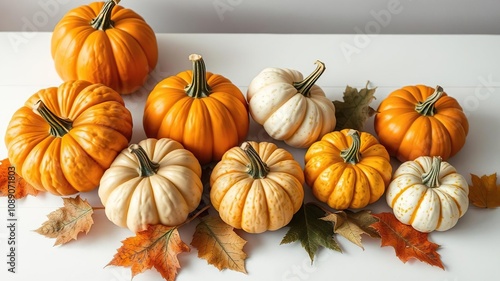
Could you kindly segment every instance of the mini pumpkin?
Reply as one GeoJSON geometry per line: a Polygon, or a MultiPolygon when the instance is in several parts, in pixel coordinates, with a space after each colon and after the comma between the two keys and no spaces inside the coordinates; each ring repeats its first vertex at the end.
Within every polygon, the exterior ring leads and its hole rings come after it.
{"type": "Polygon", "coordinates": [[[29,98],[24,105],[14,113],[6,131],[5,140],[8,151],[8,157],[12,164],[16,166],[16,171],[29,183],[39,190],[49,192],[56,195],[68,195],[92,190],[97,187],[104,172],[111,164],[114,158],[127,146],[132,134],[132,117],[119,93],[108,87],[101,84],[95,84],[85,81],[68,81],[59,86],[40,90],[29,98]]]}
{"type": "Polygon", "coordinates": [[[193,70],[184,71],[166,78],[159,82],[148,96],[144,111],[143,124],[146,135],[151,138],[170,138],[179,142],[196,156],[202,165],[214,161],[218,161],[226,151],[244,141],[249,129],[249,120],[246,100],[240,89],[228,79],[221,75],[207,72],[202,55],[193,54],[189,56],[193,66],[193,70]]]}
{"type": "Polygon", "coordinates": [[[212,205],[218,212],[223,221],[232,226],[250,233],[259,233],[269,230],[277,230],[288,224],[294,215],[302,205],[304,197],[303,183],[304,177],[302,169],[291,153],[282,148],[278,148],[275,144],[267,142],[252,142],[245,142],[239,147],[232,148],[225,153],[221,161],[217,163],[211,174],[210,181],[211,190],[210,197],[212,205]]]}
{"type": "Polygon", "coordinates": [[[324,92],[319,86],[315,84],[325,70],[324,62],[316,61],[317,69],[304,79],[301,73],[296,70],[281,68],[267,68],[261,71],[250,83],[247,93],[250,114],[257,123],[263,126],[266,132],[273,138],[277,140],[282,140],[290,146],[300,148],[306,148],[319,139],[325,134],[334,130],[336,123],[335,108],[331,100],[326,97],[324,92]]]}
{"type": "Polygon", "coordinates": [[[305,154],[305,166],[304,171],[306,183],[312,188],[313,195],[320,201],[326,203],[334,209],[361,208],[373,203],[380,199],[391,179],[392,169],[388,152],[377,140],[374,136],[366,132],[359,132],[355,130],[345,129],[326,134],[322,139],[312,144],[305,154]]]}
{"type": "Polygon", "coordinates": [[[187,219],[189,213],[195,210],[200,203],[203,187],[201,180],[201,167],[198,161],[191,152],[183,148],[181,144],[173,140],[165,138],[161,139],[148,138],[138,143],[130,145],[128,149],[124,149],[116,158],[101,179],[98,193],[102,203],[105,207],[105,212],[110,221],[121,227],[127,227],[135,233],[146,229],[148,225],[161,224],[169,226],[179,225],[187,219]]]}
{"type": "Polygon", "coordinates": [[[375,119],[374,127],[380,141],[387,149],[390,155],[394,156],[402,162],[415,159],[420,156],[439,156],[446,160],[455,155],[464,146],[469,128],[468,120],[457,100],[445,93],[442,87],[433,88],[422,85],[404,87],[393,92],[379,105],[375,119]]]}
{"type": "Polygon", "coordinates": [[[453,166],[446,162],[442,161],[442,158],[438,156],[431,157],[427,156],[421,156],[414,160],[405,162],[395,171],[392,181],[388,187],[386,196],[387,204],[391,207],[396,218],[403,223],[409,225],[421,232],[444,231],[449,229],[456,225],[460,217],[464,215],[468,209],[469,199],[468,200],[469,188],[468,184],[463,176],[459,174],[453,166]]]}
{"type": "Polygon", "coordinates": [[[155,68],[158,58],[158,47],[155,33],[142,17],[132,10],[117,5],[121,0],[108,0],[104,2],[95,2],[75,8],[66,13],[53,30],[51,42],[51,52],[57,72],[63,80],[85,80],[95,83],[102,83],[114,89],[122,94],[128,94],[137,90],[145,83],[149,73],[155,68]]]}

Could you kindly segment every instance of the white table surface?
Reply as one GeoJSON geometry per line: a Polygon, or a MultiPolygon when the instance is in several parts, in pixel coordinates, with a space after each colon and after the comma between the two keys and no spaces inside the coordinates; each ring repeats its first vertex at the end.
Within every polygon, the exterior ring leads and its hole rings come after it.
{"type": "MultiPolygon", "coordinates": [[[[371,106],[376,107],[388,93],[402,86],[423,83],[431,86],[440,85],[461,103],[469,118],[470,130],[466,143],[461,152],[448,161],[470,182],[470,172],[480,175],[500,172],[500,114],[498,108],[500,101],[500,37],[475,35],[381,35],[375,36],[352,35],[157,34],[160,53],[158,65],[143,88],[136,93],[124,98],[134,117],[133,143],[144,138],[141,119],[144,102],[153,85],[163,78],[191,68],[188,54],[198,53],[204,56],[208,71],[221,74],[229,78],[244,92],[252,78],[265,67],[279,67],[294,68],[308,75],[315,67],[314,60],[321,59],[328,68],[318,82],[332,99],[341,99],[345,85],[363,87],[368,80],[377,88],[376,99],[371,106]]],[[[420,280],[494,280],[500,273],[500,209],[481,209],[471,206],[466,214],[452,230],[431,233],[429,239],[442,247],[438,250],[446,270],[413,260],[405,264],[398,259],[391,247],[380,247],[380,240],[363,237],[364,251],[341,237],[336,238],[344,253],[321,249],[313,265],[299,243],[279,245],[288,228],[256,235],[239,232],[248,242],[244,249],[249,256],[246,261],[247,275],[229,270],[220,271],[197,256],[196,248],[178,256],[182,267],[176,280],[420,280]]],[[[117,227],[107,220],[102,210],[95,211],[93,218],[95,222],[88,234],[80,234],[77,240],[63,246],[53,247],[54,240],[46,238],[34,232],[46,219],[46,215],[62,206],[62,199],[48,194],[17,200],[17,274],[7,273],[7,198],[0,198],[0,280],[88,280],[121,281],[130,280],[131,274],[128,268],[105,266],[113,257],[122,240],[133,235],[130,231],[117,227]]],[[[55,71],[50,53],[50,33],[0,33],[0,139],[4,137],[6,127],[14,111],[21,106],[28,97],[40,89],[63,83],[55,71]]],[[[271,140],[259,126],[253,125],[247,139],[266,141],[271,140]]],[[[136,276],[134,280],[163,280],[154,269],[136,276]]],[[[181,239],[190,244],[195,223],[181,228],[181,239]]],[[[102,206],[96,192],[80,194],[95,207],[102,206]]],[[[389,211],[384,199],[369,207],[375,213],[389,211]]],[[[303,165],[304,149],[291,149],[297,160],[303,165]]],[[[366,130],[373,133],[373,117],[367,121],[366,130]]],[[[0,160],[8,155],[4,144],[0,148],[0,160]]],[[[306,200],[313,200],[310,191],[306,189],[306,200]]]]}

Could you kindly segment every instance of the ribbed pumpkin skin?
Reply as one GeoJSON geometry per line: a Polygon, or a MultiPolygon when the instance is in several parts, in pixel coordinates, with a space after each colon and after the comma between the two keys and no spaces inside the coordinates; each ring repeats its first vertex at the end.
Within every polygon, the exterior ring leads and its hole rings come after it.
{"type": "Polygon", "coordinates": [[[95,2],[88,5],[84,5],[71,10],[58,22],[53,31],[51,42],[51,52],[57,73],[65,81],[78,79],[106,85],[116,90],[121,94],[129,94],[139,89],[146,81],[148,75],[156,66],[158,59],[158,47],[155,33],[142,17],[132,10],[116,5],[111,11],[112,26],[103,30],[97,29],[90,24],[93,19],[97,17],[104,5],[104,2],[95,2]]]}
{"type": "Polygon", "coordinates": [[[303,171],[298,162],[294,160],[292,154],[272,143],[264,142],[248,142],[269,169],[262,178],[255,178],[250,169],[252,162],[241,147],[235,147],[227,151],[222,159],[213,169],[210,180],[210,197],[212,205],[218,212],[223,221],[232,226],[250,233],[258,233],[280,229],[289,223],[293,216],[302,206],[304,195],[303,185],[304,181],[303,171]]]}
{"type": "Polygon", "coordinates": [[[150,138],[170,138],[179,142],[196,156],[202,165],[214,161],[220,160],[225,152],[245,140],[249,129],[249,118],[246,100],[240,89],[224,76],[207,72],[203,74],[210,89],[210,94],[203,97],[193,97],[187,94],[186,89],[193,82],[193,71],[188,70],[166,78],[158,83],[148,96],[144,111],[143,124],[146,135],[150,138]]]}
{"type": "Polygon", "coordinates": [[[130,111],[125,107],[123,99],[117,92],[106,86],[85,81],[69,81],[58,86],[41,90],[29,98],[23,106],[15,112],[8,126],[5,137],[9,160],[16,166],[16,171],[29,183],[39,190],[46,191],[58,195],[68,195],[93,190],[98,186],[103,173],[111,164],[114,158],[127,146],[132,134],[132,117],[130,111]],[[33,109],[39,100],[43,102],[49,110],[59,117],[70,120],[72,124],[68,132],[61,137],[52,135],[49,123],[37,113],[33,109]]]}
{"type": "Polygon", "coordinates": [[[175,226],[185,222],[190,212],[194,211],[200,202],[203,190],[203,186],[200,178],[202,170],[199,163],[192,153],[187,150],[179,143],[173,140],[164,138],[165,139],[147,139],[140,141],[137,145],[141,147],[147,158],[157,164],[157,170],[146,176],[141,174],[143,164],[130,148],[124,149],[116,158],[101,179],[99,190],[99,196],[105,208],[106,216],[116,225],[129,228],[132,232],[138,232],[147,229],[148,225],[161,224],[169,226],[175,226]]]}
{"type": "Polygon", "coordinates": [[[437,89],[422,85],[404,87],[393,92],[379,105],[375,119],[374,127],[379,140],[387,149],[390,155],[395,157],[403,162],[415,159],[420,156],[441,156],[444,161],[453,156],[464,146],[469,128],[468,120],[457,100],[443,92],[441,97],[434,103],[434,114],[430,116],[423,115],[415,110],[417,104],[424,101],[434,94],[437,89]]]}
{"type": "Polygon", "coordinates": [[[305,164],[304,171],[306,183],[312,188],[313,195],[320,201],[327,203],[330,207],[340,210],[350,208],[359,209],[375,202],[380,199],[391,179],[392,169],[388,152],[371,134],[364,132],[359,133],[359,159],[352,163],[346,161],[341,155],[342,151],[351,149],[353,142],[353,138],[349,136],[352,131],[347,129],[326,134],[322,139],[312,144],[305,154],[305,164]]]}

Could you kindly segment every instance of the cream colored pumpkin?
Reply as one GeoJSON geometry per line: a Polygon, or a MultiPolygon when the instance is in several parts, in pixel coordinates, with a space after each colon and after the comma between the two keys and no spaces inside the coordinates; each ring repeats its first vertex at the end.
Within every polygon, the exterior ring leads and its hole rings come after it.
{"type": "Polygon", "coordinates": [[[389,185],[386,194],[387,203],[393,210],[394,214],[398,220],[405,224],[411,225],[417,230],[423,232],[440,231],[444,231],[449,229],[456,225],[460,217],[464,215],[468,209],[469,200],[468,198],[469,188],[468,184],[463,176],[457,173],[456,169],[448,163],[443,161],[438,157],[421,156],[413,161],[408,161],[401,164],[394,174],[393,179],[389,185]]]}
{"type": "Polygon", "coordinates": [[[324,91],[315,83],[325,69],[325,65],[317,60],[317,69],[304,79],[302,74],[296,70],[277,68],[267,68],[261,71],[251,82],[248,88],[247,95],[249,106],[249,111],[252,117],[258,124],[262,125],[267,133],[276,140],[282,140],[289,145],[298,148],[306,148],[326,134],[334,130],[336,124],[335,109],[333,102],[326,97],[324,91]]]}
{"type": "Polygon", "coordinates": [[[161,224],[169,226],[173,226],[183,223],[187,218],[189,213],[196,209],[201,200],[203,188],[201,180],[201,167],[195,156],[178,142],[167,138],[157,139],[150,138],[142,141],[137,144],[133,144],[119,154],[101,178],[98,194],[105,209],[106,216],[115,224],[122,227],[127,227],[135,233],[146,229],[148,225],[161,224]]]}
{"type": "Polygon", "coordinates": [[[304,174],[298,162],[294,160],[292,154],[272,143],[264,142],[244,142],[241,147],[233,147],[225,153],[221,161],[217,163],[211,174],[210,183],[211,187],[210,196],[211,202],[223,221],[232,226],[250,233],[259,233],[269,230],[277,230],[288,224],[294,215],[302,205],[304,197],[303,185],[304,181],[304,174]]]}

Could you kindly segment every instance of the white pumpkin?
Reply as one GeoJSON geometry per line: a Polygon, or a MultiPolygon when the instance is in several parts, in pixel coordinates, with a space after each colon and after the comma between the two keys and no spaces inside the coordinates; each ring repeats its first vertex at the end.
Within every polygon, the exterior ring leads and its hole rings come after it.
{"type": "Polygon", "coordinates": [[[203,188],[201,180],[201,167],[196,157],[178,142],[167,138],[157,139],[150,138],[142,141],[137,144],[133,144],[119,154],[101,178],[98,194],[105,209],[105,213],[109,220],[121,227],[127,227],[135,233],[146,229],[148,225],[161,224],[169,226],[173,226],[183,223],[191,212],[197,208],[201,200],[203,188]]]}
{"type": "Polygon", "coordinates": [[[317,69],[304,79],[302,74],[295,70],[279,68],[267,68],[261,71],[251,82],[248,88],[247,95],[249,106],[249,111],[252,117],[258,124],[263,125],[264,129],[273,139],[282,140],[290,146],[300,148],[306,148],[326,134],[334,130],[336,124],[335,109],[333,102],[326,97],[324,91],[315,83],[325,69],[324,63],[317,61],[317,69]]]}
{"type": "Polygon", "coordinates": [[[388,187],[386,194],[387,203],[393,209],[393,213],[400,222],[410,225],[415,229],[422,232],[443,231],[447,230],[455,226],[459,219],[465,214],[468,209],[469,199],[468,200],[469,187],[464,177],[458,173],[455,168],[448,163],[441,160],[441,157],[420,156],[413,161],[404,162],[395,172],[392,180],[388,187]]]}

